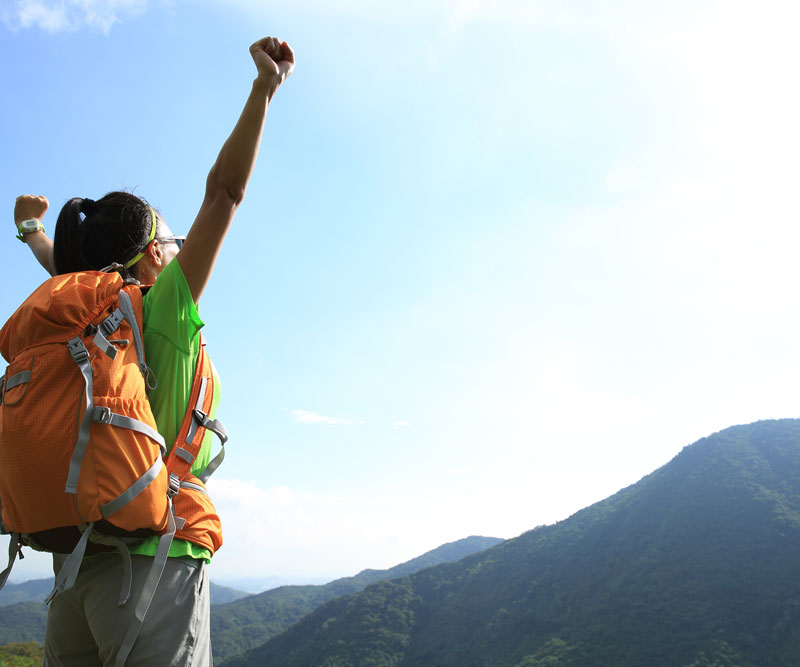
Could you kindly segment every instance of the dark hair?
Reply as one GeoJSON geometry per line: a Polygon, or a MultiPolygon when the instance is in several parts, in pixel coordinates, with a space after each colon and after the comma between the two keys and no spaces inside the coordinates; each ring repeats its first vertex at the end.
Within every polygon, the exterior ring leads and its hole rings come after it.
{"type": "MultiPolygon", "coordinates": [[[[55,268],[58,274],[89,270],[101,270],[115,263],[123,265],[134,257],[146,247],[151,230],[152,222],[149,205],[137,196],[124,192],[110,192],[97,201],[89,199],[73,198],[64,205],[59,214],[55,230],[53,252],[55,268]]],[[[124,278],[131,277],[130,269],[120,269],[124,278]]]]}

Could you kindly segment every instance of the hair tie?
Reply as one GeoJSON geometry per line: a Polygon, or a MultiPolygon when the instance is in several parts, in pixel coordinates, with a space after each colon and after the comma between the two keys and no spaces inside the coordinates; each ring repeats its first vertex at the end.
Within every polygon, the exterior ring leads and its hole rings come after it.
{"type": "Polygon", "coordinates": [[[79,210],[87,217],[92,216],[96,211],[97,207],[95,201],[89,198],[83,198],[79,210]]]}

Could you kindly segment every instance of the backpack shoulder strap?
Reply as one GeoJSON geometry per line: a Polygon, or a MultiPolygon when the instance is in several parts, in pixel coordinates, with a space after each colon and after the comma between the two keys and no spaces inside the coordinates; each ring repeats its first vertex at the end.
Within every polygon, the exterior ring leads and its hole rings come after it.
{"type": "Polygon", "coordinates": [[[212,460],[198,477],[204,484],[224,459],[224,446],[229,438],[224,426],[219,420],[210,418],[216,390],[214,366],[205,350],[205,344],[203,340],[198,358],[191,392],[184,419],[175,442],[170,452],[166,462],[170,480],[170,489],[177,493],[181,482],[186,478],[200,451],[207,430],[212,431],[220,440],[222,448],[219,454],[212,460]]]}

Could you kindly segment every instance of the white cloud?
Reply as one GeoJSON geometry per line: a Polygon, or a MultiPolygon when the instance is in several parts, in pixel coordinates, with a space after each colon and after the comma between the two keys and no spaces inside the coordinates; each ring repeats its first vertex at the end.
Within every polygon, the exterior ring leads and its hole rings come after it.
{"type": "Polygon", "coordinates": [[[402,420],[398,420],[391,423],[390,427],[393,429],[406,428],[410,426],[411,425],[409,421],[402,420]]]}
{"type": "Polygon", "coordinates": [[[366,422],[362,420],[353,418],[332,417],[318,414],[310,411],[299,409],[291,410],[292,419],[297,422],[304,423],[311,423],[331,425],[356,425],[365,424],[366,422]]]}
{"type": "Polygon", "coordinates": [[[353,557],[353,545],[358,544],[363,550],[368,539],[362,530],[359,503],[349,498],[300,491],[283,486],[263,488],[255,482],[232,479],[211,479],[208,488],[224,526],[224,546],[214,558],[213,576],[233,576],[241,573],[289,576],[296,574],[321,576],[348,573],[353,557]],[[327,553],[321,560],[320,553],[327,553]]]}
{"type": "MultiPolygon", "coordinates": [[[[351,496],[318,494],[287,487],[262,488],[257,482],[232,479],[212,479],[207,486],[223,523],[224,544],[212,560],[211,579],[222,579],[240,576],[277,576],[291,580],[328,579],[353,575],[366,567],[383,569],[402,563],[442,544],[474,534],[496,534],[498,530],[496,512],[483,497],[474,495],[453,498],[446,494],[422,496],[416,495],[414,500],[398,499],[394,493],[360,492],[351,496]],[[453,507],[467,507],[467,512],[455,513],[453,507]]],[[[507,529],[501,537],[512,534],[507,529]]]]}
{"type": "Polygon", "coordinates": [[[15,29],[25,29],[36,28],[52,33],[75,30],[86,28],[108,33],[113,25],[127,17],[141,14],[148,8],[149,0],[9,0],[0,11],[0,20],[15,29]]]}

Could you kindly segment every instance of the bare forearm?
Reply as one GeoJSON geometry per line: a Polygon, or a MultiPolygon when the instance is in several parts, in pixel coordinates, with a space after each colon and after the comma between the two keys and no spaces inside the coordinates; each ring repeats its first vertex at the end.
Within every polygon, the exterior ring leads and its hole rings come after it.
{"type": "Polygon", "coordinates": [[[25,235],[25,242],[28,246],[37,260],[48,272],[52,276],[56,275],[53,256],[53,242],[44,232],[40,231],[25,235]]]}
{"type": "Polygon", "coordinates": [[[230,199],[234,207],[238,206],[242,201],[257,158],[262,133],[269,103],[278,87],[257,79],[254,81],[251,91],[240,116],[233,130],[221,149],[216,161],[209,173],[206,186],[206,196],[213,198],[223,193],[230,199]]]}
{"type": "Polygon", "coordinates": [[[260,84],[257,78],[233,131],[223,146],[207,178],[204,200],[188,235],[185,245],[177,257],[195,301],[199,300],[218,256],[222,241],[230,226],[236,210],[243,199],[247,185],[255,165],[270,96],[270,89],[260,84]]]}

